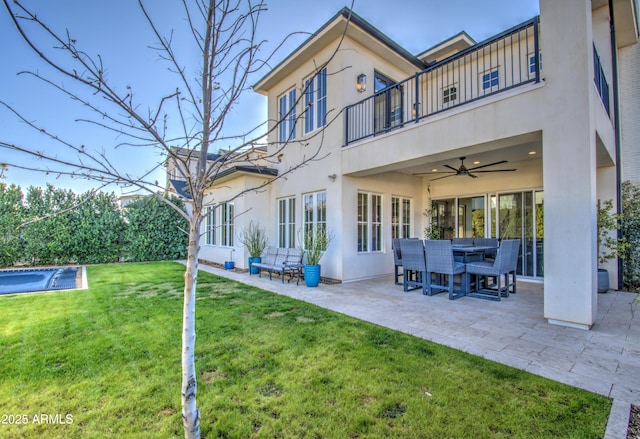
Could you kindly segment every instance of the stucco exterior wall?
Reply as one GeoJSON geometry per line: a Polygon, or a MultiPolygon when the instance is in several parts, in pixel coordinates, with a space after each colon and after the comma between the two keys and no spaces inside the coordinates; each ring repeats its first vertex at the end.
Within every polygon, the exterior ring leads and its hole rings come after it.
{"type": "Polygon", "coordinates": [[[628,180],[635,184],[640,184],[640,63],[640,43],[620,49],[619,54],[619,87],[621,122],[621,136],[622,170],[623,180],[628,180]]]}

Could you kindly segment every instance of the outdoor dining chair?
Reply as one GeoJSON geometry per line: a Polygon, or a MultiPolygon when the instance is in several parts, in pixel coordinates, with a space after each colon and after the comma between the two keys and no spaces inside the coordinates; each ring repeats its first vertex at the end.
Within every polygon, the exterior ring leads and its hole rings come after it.
{"type": "Polygon", "coordinates": [[[410,287],[412,289],[422,288],[423,294],[427,294],[427,271],[424,246],[421,240],[413,239],[402,239],[400,245],[402,255],[403,277],[404,292],[409,291],[410,287]]]}
{"type": "Polygon", "coordinates": [[[426,275],[427,283],[427,294],[431,295],[446,291],[448,291],[450,300],[456,299],[465,295],[468,288],[468,280],[465,274],[465,263],[453,261],[454,259],[451,240],[424,240],[427,265],[427,271],[426,275]],[[462,287],[457,291],[455,291],[454,279],[455,275],[462,275],[462,287]],[[437,275],[432,280],[432,274],[437,275]]]}
{"type": "Polygon", "coordinates": [[[496,247],[496,250],[485,251],[484,260],[495,260],[497,249],[499,246],[499,240],[496,238],[474,238],[474,246],[487,246],[496,247]]]}
{"type": "Polygon", "coordinates": [[[404,273],[400,273],[400,269],[402,268],[402,256],[400,240],[399,238],[392,238],[392,247],[394,259],[394,281],[395,285],[400,285],[404,283],[399,282],[399,277],[403,276],[404,279],[404,273]]]}
{"type": "Polygon", "coordinates": [[[476,291],[469,291],[469,296],[493,300],[501,300],[501,297],[508,297],[511,286],[515,292],[515,274],[513,276],[513,284],[509,280],[511,272],[515,273],[515,269],[513,262],[513,258],[515,253],[517,263],[517,256],[519,249],[519,240],[503,240],[497,251],[496,257],[494,261],[479,261],[466,264],[467,277],[476,276],[476,291]],[[495,277],[496,281],[496,288],[488,288],[486,281],[483,288],[478,276],[489,277],[495,277]],[[504,285],[501,284],[504,275],[504,285]]]}

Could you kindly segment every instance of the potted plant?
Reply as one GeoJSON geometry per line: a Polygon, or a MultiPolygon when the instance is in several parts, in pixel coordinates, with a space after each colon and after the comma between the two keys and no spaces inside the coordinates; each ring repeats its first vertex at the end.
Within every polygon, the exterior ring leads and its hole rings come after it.
{"type": "Polygon", "coordinates": [[[234,248],[231,248],[230,251],[230,260],[224,262],[224,268],[225,270],[229,270],[234,269],[235,263],[234,265],[233,256],[234,248]]]}
{"type": "Polygon", "coordinates": [[[306,253],[306,263],[304,266],[304,274],[305,284],[309,287],[317,287],[320,281],[321,271],[320,261],[330,244],[333,238],[332,234],[328,232],[325,226],[313,227],[306,230],[303,237],[304,249],[306,253]]]}
{"type": "Polygon", "coordinates": [[[253,267],[253,263],[258,263],[262,261],[261,256],[268,244],[268,240],[265,229],[259,226],[260,225],[251,221],[247,227],[242,229],[239,238],[240,242],[244,245],[249,254],[248,263],[248,267],[250,271],[250,274],[259,274],[259,267],[253,267]]]}
{"type": "MultiPolygon", "coordinates": [[[[629,244],[625,238],[618,239],[616,233],[620,226],[620,215],[613,213],[613,200],[608,200],[602,203],[598,202],[597,230],[598,258],[599,264],[603,264],[612,259],[624,256],[629,244]]],[[[606,293],[609,288],[609,274],[607,269],[598,267],[598,293],[606,293]]]]}

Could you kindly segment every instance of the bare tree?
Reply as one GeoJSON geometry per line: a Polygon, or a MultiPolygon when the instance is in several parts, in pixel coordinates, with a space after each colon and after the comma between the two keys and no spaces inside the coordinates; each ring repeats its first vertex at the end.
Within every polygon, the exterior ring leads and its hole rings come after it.
{"type": "MultiPolygon", "coordinates": [[[[182,416],[185,434],[188,438],[200,436],[200,414],[196,404],[195,343],[195,297],[205,194],[221,171],[233,165],[235,160],[254,161],[257,166],[276,162],[291,142],[274,145],[257,158],[245,153],[255,142],[246,140],[265,136],[266,130],[277,130],[280,121],[245,129],[240,133],[225,135],[225,123],[232,108],[250,88],[249,80],[266,68],[277,51],[292,34],[288,35],[276,49],[263,54],[264,41],[258,38],[259,20],[267,5],[260,0],[180,0],[191,40],[201,54],[199,72],[192,77],[189,72],[196,69],[183,66],[170,38],[165,37],[152,18],[150,12],[140,0],[139,7],[156,40],[152,49],[168,64],[176,79],[167,92],[158,96],[156,104],[145,107],[138,102],[132,85],[114,86],[99,55],[92,56],[82,49],[69,31],[60,34],[18,0],[2,0],[19,34],[47,67],[47,75],[38,71],[20,72],[42,81],[90,110],[93,117],[77,119],[112,133],[124,140],[105,149],[92,148],[90,143],[76,144],[32,121],[2,100],[0,104],[17,118],[58,146],[54,149],[39,149],[33,145],[23,145],[0,140],[0,148],[40,160],[33,165],[20,161],[2,163],[2,172],[11,167],[62,175],[140,188],[158,196],[180,212],[190,224],[185,277],[182,340],[182,416]],[[190,195],[188,210],[183,211],[157,193],[165,187],[149,177],[167,162],[178,172],[190,195]],[[142,147],[161,158],[152,168],[135,175],[119,168],[111,154],[117,149],[142,147]],[[49,44],[38,44],[26,25],[32,26],[49,39],[49,44]],[[73,87],[64,86],[64,81],[51,79],[53,74],[72,81],[73,87]],[[212,159],[209,151],[226,150],[212,159]]],[[[298,163],[283,170],[274,178],[234,195],[234,199],[249,191],[256,191],[321,157],[323,129],[313,135],[321,138],[298,163]]],[[[327,121],[327,127],[339,116],[334,111],[327,121]]],[[[328,64],[330,60],[316,67],[316,75],[328,64]]],[[[333,54],[339,50],[339,42],[333,54]]]]}

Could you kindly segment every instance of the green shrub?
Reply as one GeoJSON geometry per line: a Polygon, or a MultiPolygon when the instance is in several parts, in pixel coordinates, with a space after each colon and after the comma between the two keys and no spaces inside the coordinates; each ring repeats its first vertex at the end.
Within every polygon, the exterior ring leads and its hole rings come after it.
{"type": "Polygon", "coordinates": [[[19,229],[20,224],[24,221],[25,215],[25,209],[23,201],[23,194],[19,186],[12,185],[8,186],[4,183],[0,183],[0,266],[11,266],[22,257],[24,244],[19,229]]]}
{"type": "MultiPolygon", "coordinates": [[[[168,205],[154,196],[149,196],[133,202],[127,206],[125,213],[127,224],[125,235],[125,257],[131,261],[147,261],[185,259],[188,240],[188,223],[181,215],[168,205]]],[[[183,202],[179,199],[172,196],[171,201],[183,209],[183,202]]]]}
{"type": "Polygon", "coordinates": [[[624,287],[629,290],[634,291],[640,290],[640,186],[634,185],[627,181],[622,184],[622,204],[623,208],[622,221],[622,227],[623,235],[629,244],[624,256],[623,265],[624,287]]]}

